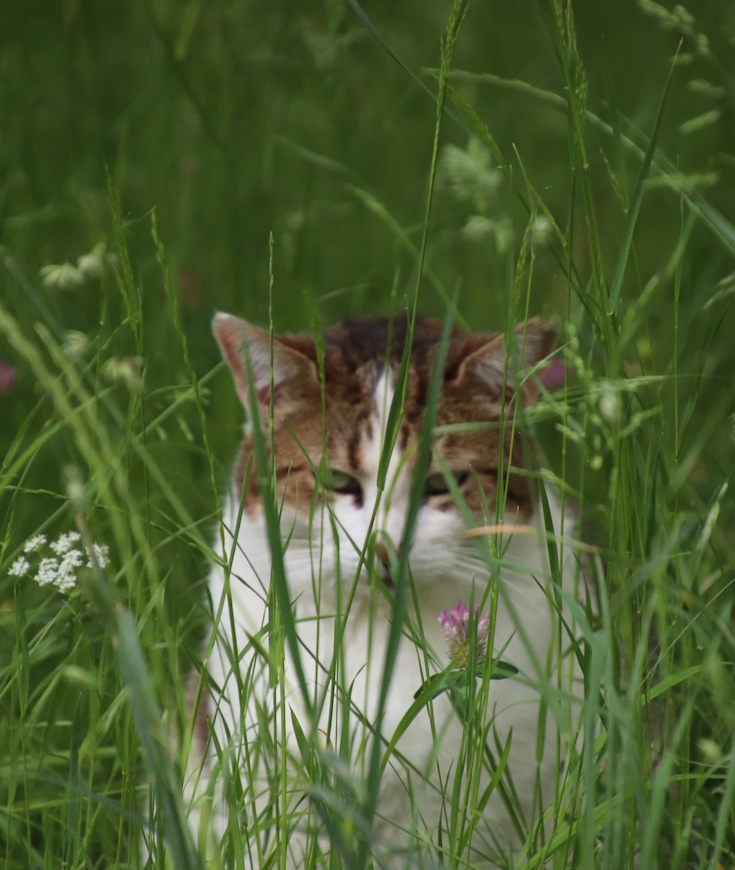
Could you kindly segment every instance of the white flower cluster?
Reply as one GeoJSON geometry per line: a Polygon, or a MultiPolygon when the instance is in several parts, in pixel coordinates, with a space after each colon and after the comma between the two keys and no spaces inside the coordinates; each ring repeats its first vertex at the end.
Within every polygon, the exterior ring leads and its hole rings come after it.
{"type": "Polygon", "coordinates": [[[106,247],[104,243],[100,243],[89,252],[78,257],[76,266],[68,262],[44,266],[40,271],[43,283],[47,288],[63,291],[70,291],[80,288],[87,279],[100,279],[106,267],[116,265],[116,255],[106,253],[106,247]]]}
{"type": "Polygon", "coordinates": [[[457,198],[473,206],[476,213],[486,215],[498,204],[503,178],[501,170],[494,166],[490,151],[477,137],[471,136],[465,150],[453,145],[445,145],[440,160],[440,170],[442,177],[447,180],[452,191],[457,198]]]}
{"type": "Polygon", "coordinates": [[[8,572],[10,576],[22,577],[31,575],[34,569],[33,562],[41,555],[32,578],[41,586],[54,585],[60,592],[68,592],[76,585],[78,569],[84,566],[104,568],[109,562],[109,548],[93,543],[84,551],[80,545],[81,535],[77,532],[67,532],[52,542],[48,542],[46,535],[36,535],[28,539],[23,548],[24,555],[15,560],[8,572]],[[53,555],[43,555],[44,550],[53,553],[53,555]]]}
{"type": "Polygon", "coordinates": [[[102,364],[101,368],[101,372],[104,379],[111,383],[121,383],[131,390],[141,387],[143,383],[143,359],[137,356],[123,358],[115,357],[111,357],[102,364]]]}

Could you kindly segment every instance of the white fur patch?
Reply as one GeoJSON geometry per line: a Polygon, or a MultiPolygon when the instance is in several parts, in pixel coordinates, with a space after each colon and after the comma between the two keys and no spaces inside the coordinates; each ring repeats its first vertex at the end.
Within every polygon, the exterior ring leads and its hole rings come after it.
{"type": "MultiPolygon", "coordinates": [[[[365,483],[365,500],[370,506],[371,515],[379,496],[377,482],[381,457],[385,448],[386,430],[391,406],[395,396],[395,377],[387,366],[377,382],[374,392],[374,414],[371,420],[371,437],[365,436],[363,443],[363,464],[365,483]]],[[[397,446],[393,449],[389,462],[385,482],[385,489],[381,497],[375,527],[379,534],[388,536],[394,547],[399,547],[403,533],[410,483],[409,470],[403,460],[403,453],[397,446]]],[[[363,540],[367,530],[367,524],[363,536],[363,540]]]]}

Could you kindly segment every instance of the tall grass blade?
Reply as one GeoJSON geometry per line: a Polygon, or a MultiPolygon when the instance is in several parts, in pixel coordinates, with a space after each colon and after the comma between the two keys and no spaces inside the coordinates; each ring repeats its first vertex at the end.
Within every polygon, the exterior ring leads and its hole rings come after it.
{"type": "Polygon", "coordinates": [[[645,190],[645,184],[656,150],[656,145],[666,102],[674,70],[677,64],[681,42],[671,65],[661,98],[653,127],[633,193],[631,199],[621,237],[621,246],[617,257],[614,271],[609,290],[609,304],[608,315],[617,317],[619,304],[624,278],[634,234],[645,190]]]}

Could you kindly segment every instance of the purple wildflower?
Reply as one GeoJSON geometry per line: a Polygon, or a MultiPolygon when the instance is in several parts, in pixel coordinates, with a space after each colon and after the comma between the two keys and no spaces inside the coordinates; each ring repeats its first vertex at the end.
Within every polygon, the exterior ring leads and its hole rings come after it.
{"type": "Polygon", "coordinates": [[[564,386],[566,373],[566,368],[564,363],[561,359],[554,358],[548,362],[541,375],[541,381],[547,390],[553,390],[558,389],[564,386]]]}
{"type": "MultiPolygon", "coordinates": [[[[451,658],[458,666],[466,666],[469,660],[470,648],[469,630],[470,622],[470,611],[468,605],[460,600],[450,611],[442,611],[438,620],[444,631],[451,658]]],[[[476,662],[481,665],[485,659],[490,621],[490,614],[482,614],[478,616],[478,606],[474,607],[474,626],[477,632],[476,647],[476,662]]]]}
{"type": "Polygon", "coordinates": [[[7,395],[12,391],[16,378],[16,369],[11,363],[4,361],[0,361],[0,395],[7,395]]]}

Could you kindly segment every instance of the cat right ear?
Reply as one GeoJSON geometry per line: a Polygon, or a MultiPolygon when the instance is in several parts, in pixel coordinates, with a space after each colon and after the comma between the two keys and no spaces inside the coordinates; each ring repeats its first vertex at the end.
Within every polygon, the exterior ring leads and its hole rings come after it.
{"type": "MultiPolygon", "coordinates": [[[[271,393],[271,345],[269,333],[235,316],[219,312],[212,320],[212,330],[221,352],[232,373],[236,390],[241,402],[249,414],[250,398],[248,383],[248,371],[244,355],[248,353],[261,420],[267,422],[271,393]]],[[[273,342],[273,386],[275,395],[283,383],[305,375],[313,377],[315,373],[315,365],[307,356],[274,337],[273,342]]]]}
{"type": "MultiPolygon", "coordinates": [[[[550,355],[555,347],[557,332],[553,324],[541,318],[533,318],[516,326],[514,334],[518,360],[508,359],[505,337],[502,333],[485,337],[478,335],[472,336],[475,342],[482,342],[478,347],[473,348],[460,365],[457,380],[461,381],[469,375],[479,378],[495,395],[502,395],[503,391],[515,389],[517,372],[512,367],[514,361],[520,370],[534,369],[550,355]]],[[[524,400],[527,405],[534,403],[538,396],[538,386],[532,378],[521,378],[520,385],[524,400]]]]}

